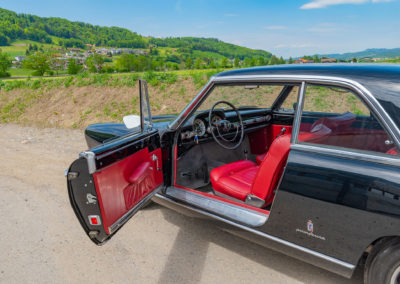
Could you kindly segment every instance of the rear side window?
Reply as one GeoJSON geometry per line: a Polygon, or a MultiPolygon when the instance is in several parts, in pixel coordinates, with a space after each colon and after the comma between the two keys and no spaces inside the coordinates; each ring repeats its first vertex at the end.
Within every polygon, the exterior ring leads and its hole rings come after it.
{"type": "Polygon", "coordinates": [[[389,136],[376,118],[372,114],[368,107],[356,94],[349,90],[335,87],[315,85],[307,85],[305,96],[298,140],[301,143],[306,143],[337,147],[354,150],[370,151],[394,155],[398,155],[398,151],[394,146],[389,136]]]}

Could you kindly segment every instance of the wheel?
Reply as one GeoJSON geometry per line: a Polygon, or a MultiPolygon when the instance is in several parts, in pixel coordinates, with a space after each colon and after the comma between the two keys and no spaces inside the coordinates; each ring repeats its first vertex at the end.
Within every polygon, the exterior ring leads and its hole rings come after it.
{"type": "Polygon", "coordinates": [[[381,283],[382,284],[400,284],[400,238],[394,238],[393,239],[387,240],[383,242],[378,242],[373,248],[370,254],[367,259],[365,266],[364,277],[364,283],[369,284],[381,283]]]}

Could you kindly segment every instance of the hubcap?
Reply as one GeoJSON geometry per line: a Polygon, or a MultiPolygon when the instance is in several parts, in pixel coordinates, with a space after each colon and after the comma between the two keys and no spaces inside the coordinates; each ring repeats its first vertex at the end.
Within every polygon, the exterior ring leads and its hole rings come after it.
{"type": "Polygon", "coordinates": [[[400,282],[400,266],[398,266],[393,273],[390,280],[390,284],[399,284],[400,282]]]}

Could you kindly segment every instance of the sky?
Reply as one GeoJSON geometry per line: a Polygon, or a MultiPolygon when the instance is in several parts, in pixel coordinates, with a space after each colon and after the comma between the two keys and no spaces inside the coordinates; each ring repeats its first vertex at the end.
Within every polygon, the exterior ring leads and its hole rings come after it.
{"type": "Polygon", "coordinates": [[[251,48],[262,49],[285,58],[307,55],[360,51],[370,48],[400,48],[400,0],[256,0],[140,0],[70,0],[66,1],[52,0],[0,0],[0,7],[20,13],[26,13],[48,17],[60,17],[75,21],[81,21],[97,25],[123,27],[143,35],[156,37],[183,36],[210,37],[251,48]]]}

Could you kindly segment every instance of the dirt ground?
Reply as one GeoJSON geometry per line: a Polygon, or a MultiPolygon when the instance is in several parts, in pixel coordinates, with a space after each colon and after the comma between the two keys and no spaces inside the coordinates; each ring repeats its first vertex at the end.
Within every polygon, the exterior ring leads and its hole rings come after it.
{"type": "Polygon", "coordinates": [[[349,280],[273,251],[225,233],[214,226],[209,222],[190,218],[157,205],[141,211],[104,246],[99,247],[91,243],[84,233],[70,207],[63,172],[77,156],[78,152],[86,148],[82,132],[77,130],[42,129],[0,124],[0,207],[1,221],[0,244],[0,283],[204,283],[362,283],[360,270],[349,280]]]}

